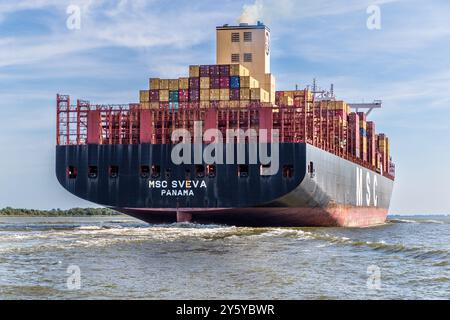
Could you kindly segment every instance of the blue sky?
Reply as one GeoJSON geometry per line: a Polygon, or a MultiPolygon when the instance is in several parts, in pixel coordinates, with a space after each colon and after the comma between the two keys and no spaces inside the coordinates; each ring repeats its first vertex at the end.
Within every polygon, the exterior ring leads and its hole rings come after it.
{"type": "Polygon", "coordinates": [[[186,75],[188,64],[215,63],[215,26],[226,23],[235,24],[244,9],[266,23],[272,30],[272,71],[277,78],[277,89],[291,89],[297,84],[305,87],[315,77],[323,88],[334,82],[336,96],[351,102],[384,100],[384,108],[371,115],[379,132],[386,132],[391,139],[392,154],[397,166],[397,177],[390,213],[450,213],[450,3],[445,0],[357,0],[327,0],[305,1],[300,0],[212,1],[87,1],[40,0],[0,1],[0,107],[3,115],[0,130],[0,207],[63,208],[92,205],[65,192],[58,184],[54,174],[55,119],[55,93],[69,93],[73,99],[86,99],[96,103],[125,103],[138,101],[138,89],[146,89],[149,76],[173,77],[186,75]],[[367,7],[374,4],[381,8],[381,30],[370,30],[366,27],[367,7]],[[78,31],[66,28],[67,8],[71,3],[81,8],[81,27],[78,31]]]}

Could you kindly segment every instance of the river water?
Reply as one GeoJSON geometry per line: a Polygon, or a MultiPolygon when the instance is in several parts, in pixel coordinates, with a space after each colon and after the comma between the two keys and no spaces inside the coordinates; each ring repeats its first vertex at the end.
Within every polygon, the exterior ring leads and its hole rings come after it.
{"type": "Polygon", "coordinates": [[[366,229],[327,228],[242,228],[214,225],[203,226],[191,224],[149,225],[125,216],[106,217],[35,217],[31,218],[0,217],[0,299],[450,299],[450,216],[392,217],[385,225],[366,229]]]}

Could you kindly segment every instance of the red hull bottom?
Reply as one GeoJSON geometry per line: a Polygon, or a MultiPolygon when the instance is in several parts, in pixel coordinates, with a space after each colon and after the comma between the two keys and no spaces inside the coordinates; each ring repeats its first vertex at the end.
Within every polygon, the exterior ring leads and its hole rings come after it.
{"type": "Polygon", "coordinates": [[[382,224],[386,221],[388,210],[381,208],[353,207],[313,208],[288,208],[272,207],[270,208],[244,208],[222,209],[145,209],[115,208],[119,211],[149,223],[160,223],[191,222],[203,224],[218,224],[231,225],[245,227],[368,227],[382,224]]]}

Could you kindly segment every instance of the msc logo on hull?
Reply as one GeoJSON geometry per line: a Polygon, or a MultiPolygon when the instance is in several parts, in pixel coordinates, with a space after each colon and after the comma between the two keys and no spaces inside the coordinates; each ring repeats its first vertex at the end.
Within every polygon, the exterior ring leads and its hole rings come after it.
{"type": "Polygon", "coordinates": [[[366,174],[364,176],[364,169],[357,167],[356,170],[356,206],[372,206],[377,207],[378,203],[377,188],[377,175],[373,173],[373,179],[369,171],[366,171],[366,174]],[[365,181],[362,180],[365,176],[365,181]]]}

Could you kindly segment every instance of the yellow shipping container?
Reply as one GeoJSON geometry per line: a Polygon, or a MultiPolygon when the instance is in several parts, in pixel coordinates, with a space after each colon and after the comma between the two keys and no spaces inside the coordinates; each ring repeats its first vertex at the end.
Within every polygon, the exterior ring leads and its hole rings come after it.
{"type": "Polygon", "coordinates": [[[189,67],[189,77],[199,77],[200,75],[200,69],[199,65],[192,65],[190,66],[189,67]]]}
{"type": "Polygon", "coordinates": [[[169,90],[160,90],[159,93],[159,101],[162,102],[168,102],[169,100],[169,90]]]}
{"type": "Polygon", "coordinates": [[[185,77],[181,77],[183,78],[179,78],[179,89],[185,90],[189,89],[189,78],[185,77]]]}
{"type": "Polygon", "coordinates": [[[230,95],[230,90],[228,89],[220,89],[220,100],[225,101],[229,101],[230,95]]]}
{"type": "Polygon", "coordinates": [[[143,109],[150,109],[150,102],[141,102],[140,104],[140,108],[143,109]]]}
{"type": "Polygon", "coordinates": [[[220,99],[220,89],[211,89],[210,92],[210,100],[215,101],[221,100],[220,99]]]}
{"type": "Polygon", "coordinates": [[[208,89],[201,89],[200,92],[200,100],[203,101],[209,101],[210,99],[210,90],[208,89]]]}
{"type": "Polygon", "coordinates": [[[150,109],[159,109],[159,102],[150,102],[150,109]]]}
{"type": "Polygon", "coordinates": [[[240,101],[230,101],[229,103],[229,107],[232,108],[239,108],[240,106],[240,101]]]}
{"type": "Polygon", "coordinates": [[[250,103],[250,101],[248,100],[241,100],[240,103],[240,108],[246,108],[250,103]]]}
{"type": "Polygon", "coordinates": [[[200,88],[203,89],[209,89],[210,87],[210,78],[208,77],[200,77],[200,88]]]}
{"type": "Polygon", "coordinates": [[[284,96],[286,97],[290,97],[292,100],[294,97],[294,91],[284,91],[284,96]]]}
{"type": "Polygon", "coordinates": [[[287,96],[284,96],[280,98],[280,104],[284,106],[293,106],[294,102],[294,101],[291,97],[287,96]]]}
{"type": "Polygon", "coordinates": [[[228,108],[229,106],[229,102],[227,101],[219,101],[219,108],[228,108]]]}
{"type": "Polygon", "coordinates": [[[263,102],[270,102],[270,98],[269,93],[265,90],[261,88],[251,88],[250,91],[251,100],[257,100],[263,102]]]}
{"type": "Polygon", "coordinates": [[[149,89],[152,90],[159,90],[160,88],[160,79],[158,78],[150,78],[149,81],[149,89]]]}
{"type": "Polygon", "coordinates": [[[159,89],[162,90],[168,90],[169,88],[169,83],[168,79],[160,79],[159,84],[159,89]]]}
{"type": "Polygon", "coordinates": [[[242,88],[241,86],[240,93],[240,100],[250,100],[250,89],[246,88],[242,88]]]}
{"type": "Polygon", "coordinates": [[[148,90],[140,90],[140,100],[141,104],[143,102],[148,102],[150,101],[149,92],[148,90]]]}
{"type": "Polygon", "coordinates": [[[201,101],[200,104],[200,108],[205,109],[209,108],[210,106],[210,102],[208,101],[201,101]]]}
{"type": "Polygon", "coordinates": [[[259,88],[259,83],[257,80],[250,76],[241,76],[240,79],[240,87],[243,88],[259,88]]]}
{"type": "Polygon", "coordinates": [[[169,90],[170,90],[174,91],[179,89],[179,80],[177,79],[170,79],[169,82],[168,87],[169,85],[169,90]]]}
{"type": "Polygon", "coordinates": [[[249,70],[242,65],[238,64],[231,64],[230,67],[230,76],[249,76],[249,70]]]}

